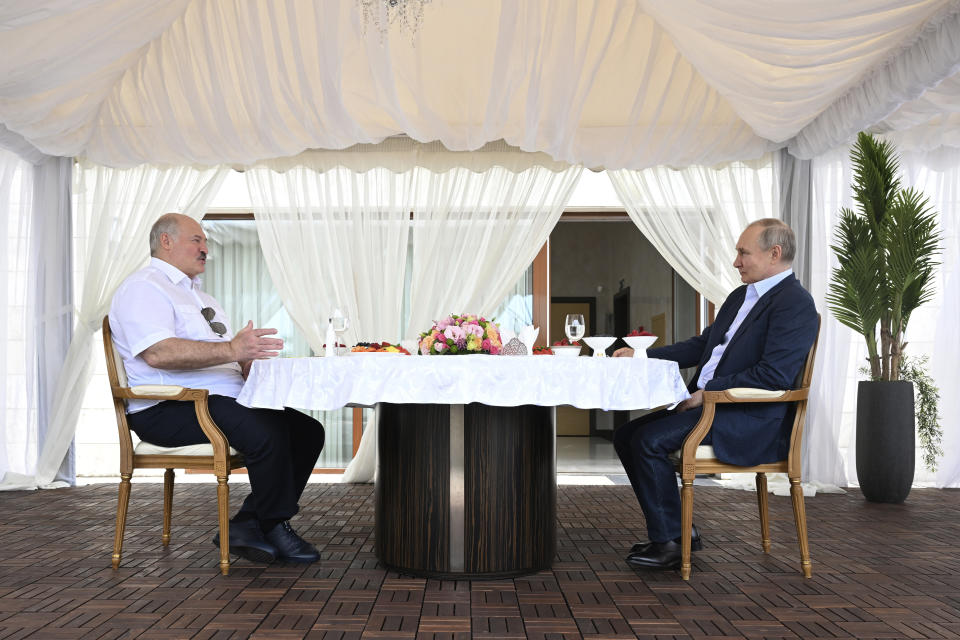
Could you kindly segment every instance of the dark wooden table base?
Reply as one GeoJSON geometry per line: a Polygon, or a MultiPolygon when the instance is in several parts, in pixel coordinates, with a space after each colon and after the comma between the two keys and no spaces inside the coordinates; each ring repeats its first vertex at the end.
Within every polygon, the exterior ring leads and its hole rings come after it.
{"type": "Polygon", "coordinates": [[[379,465],[376,487],[376,553],[383,564],[406,573],[431,577],[501,578],[533,573],[550,567],[556,548],[555,524],[556,498],[555,432],[550,407],[493,407],[474,403],[467,405],[382,405],[378,408],[379,465]]]}

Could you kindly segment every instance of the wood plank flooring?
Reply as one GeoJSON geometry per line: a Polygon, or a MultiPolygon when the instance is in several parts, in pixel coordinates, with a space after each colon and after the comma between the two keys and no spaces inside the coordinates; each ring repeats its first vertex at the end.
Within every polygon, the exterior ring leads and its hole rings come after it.
{"type": "MultiPolygon", "coordinates": [[[[622,561],[631,543],[646,538],[643,520],[628,486],[561,486],[558,491],[558,553],[552,570],[513,580],[467,582],[426,580],[384,571],[373,554],[373,494],[371,485],[309,484],[293,526],[322,550],[322,562],[312,565],[256,565],[238,559],[226,578],[217,572],[217,551],[210,541],[216,529],[214,484],[181,484],[175,494],[172,544],[165,551],[160,544],[162,486],[158,484],[134,484],[122,566],[117,572],[109,569],[117,486],[99,485],[52,491],[0,493],[0,640],[27,638],[101,639],[364,638],[960,638],[960,490],[914,490],[904,506],[866,504],[856,489],[845,495],[819,495],[806,501],[814,575],[809,581],[801,577],[789,498],[770,496],[773,551],[765,556],[760,549],[755,494],[697,486],[695,518],[706,544],[696,555],[692,580],[684,584],[677,571],[636,572],[622,561]]],[[[249,486],[231,481],[232,501],[237,507],[249,486]]]]}

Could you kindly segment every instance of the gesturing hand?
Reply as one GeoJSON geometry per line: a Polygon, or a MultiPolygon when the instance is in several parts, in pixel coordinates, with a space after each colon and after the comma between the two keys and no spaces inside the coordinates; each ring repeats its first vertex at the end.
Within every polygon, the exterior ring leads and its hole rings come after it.
{"type": "Polygon", "coordinates": [[[281,338],[266,337],[277,333],[277,329],[271,328],[255,329],[251,320],[238,332],[231,341],[231,346],[238,362],[275,357],[282,348],[284,343],[281,338]]]}

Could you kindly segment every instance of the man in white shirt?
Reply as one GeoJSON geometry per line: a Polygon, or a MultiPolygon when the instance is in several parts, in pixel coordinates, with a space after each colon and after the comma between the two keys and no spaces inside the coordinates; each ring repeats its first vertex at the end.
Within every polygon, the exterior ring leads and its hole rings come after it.
{"type": "MultiPolygon", "coordinates": [[[[614,433],[614,445],[645,515],[650,541],[634,545],[626,561],[634,567],[671,568],[680,565],[680,498],[670,454],[678,450],[701,416],[704,390],[715,391],[738,387],[750,387],[774,390],[792,388],[818,331],[817,313],[813,300],[793,274],[791,266],[797,248],[793,231],[780,220],[769,218],[756,221],[745,229],[737,242],[737,256],[733,264],[745,284],[731,293],[717,312],[716,321],[699,336],[664,347],[647,350],[648,357],[677,361],[681,368],[698,367],[690,388],[692,396],[673,411],[658,411],[623,425],[614,433]]],[[[710,433],[702,443],[712,444],[717,459],[733,464],[749,466],[786,459],[792,416],[788,403],[718,405],[710,433]]],[[[692,549],[697,550],[703,543],[694,527],[692,549]]],[[[633,349],[619,349],[614,356],[631,356],[633,349]]]]}
{"type": "MultiPolygon", "coordinates": [[[[224,312],[215,299],[200,290],[199,274],[203,273],[208,252],[204,231],[194,219],[173,212],[160,217],[150,231],[151,264],[127,277],[114,296],[108,317],[114,341],[125,365],[129,384],[168,384],[209,389],[209,412],[232,446],[244,455],[252,491],[230,523],[230,552],[257,562],[313,562],[319,559],[319,551],[295,532],[288,522],[299,510],[297,503],[324,445],[324,429],[317,420],[294,410],[251,409],[238,404],[235,399],[253,360],[274,357],[283,346],[274,329],[255,329],[250,321],[234,335],[224,312]]],[[[127,408],[130,426],[142,440],[162,446],[183,446],[208,442],[196,418],[192,402],[132,400],[127,408]]]]}

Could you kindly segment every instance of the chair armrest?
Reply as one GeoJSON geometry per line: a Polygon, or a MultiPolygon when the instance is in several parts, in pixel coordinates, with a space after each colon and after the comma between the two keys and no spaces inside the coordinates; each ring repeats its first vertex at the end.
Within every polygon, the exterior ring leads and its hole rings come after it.
{"type": "Polygon", "coordinates": [[[210,414],[207,400],[209,394],[206,389],[196,389],[173,385],[138,385],[133,387],[118,387],[112,389],[114,397],[128,399],[172,400],[193,402],[200,427],[210,442],[214,450],[215,466],[215,473],[225,473],[229,456],[230,445],[226,437],[213,420],[210,414]],[[221,463],[226,466],[221,470],[221,463]]]}
{"type": "Polygon", "coordinates": [[[797,401],[807,399],[809,394],[809,387],[793,390],[771,390],[741,387],[718,391],[704,391],[702,413],[700,419],[685,439],[680,451],[683,467],[692,473],[694,462],[696,458],[696,451],[711,428],[715,413],[716,404],[743,403],[763,403],[797,401]]]}
{"type": "Polygon", "coordinates": [[[809,392],[809,388],[803,388],[795,390],[770,390],[754,388],[739,387],[720,391],[704,391],[704,405],[708,402],[720,404],[731,403],[745,403],[778,402],[796,401],[807,399],[809,392]]]}

